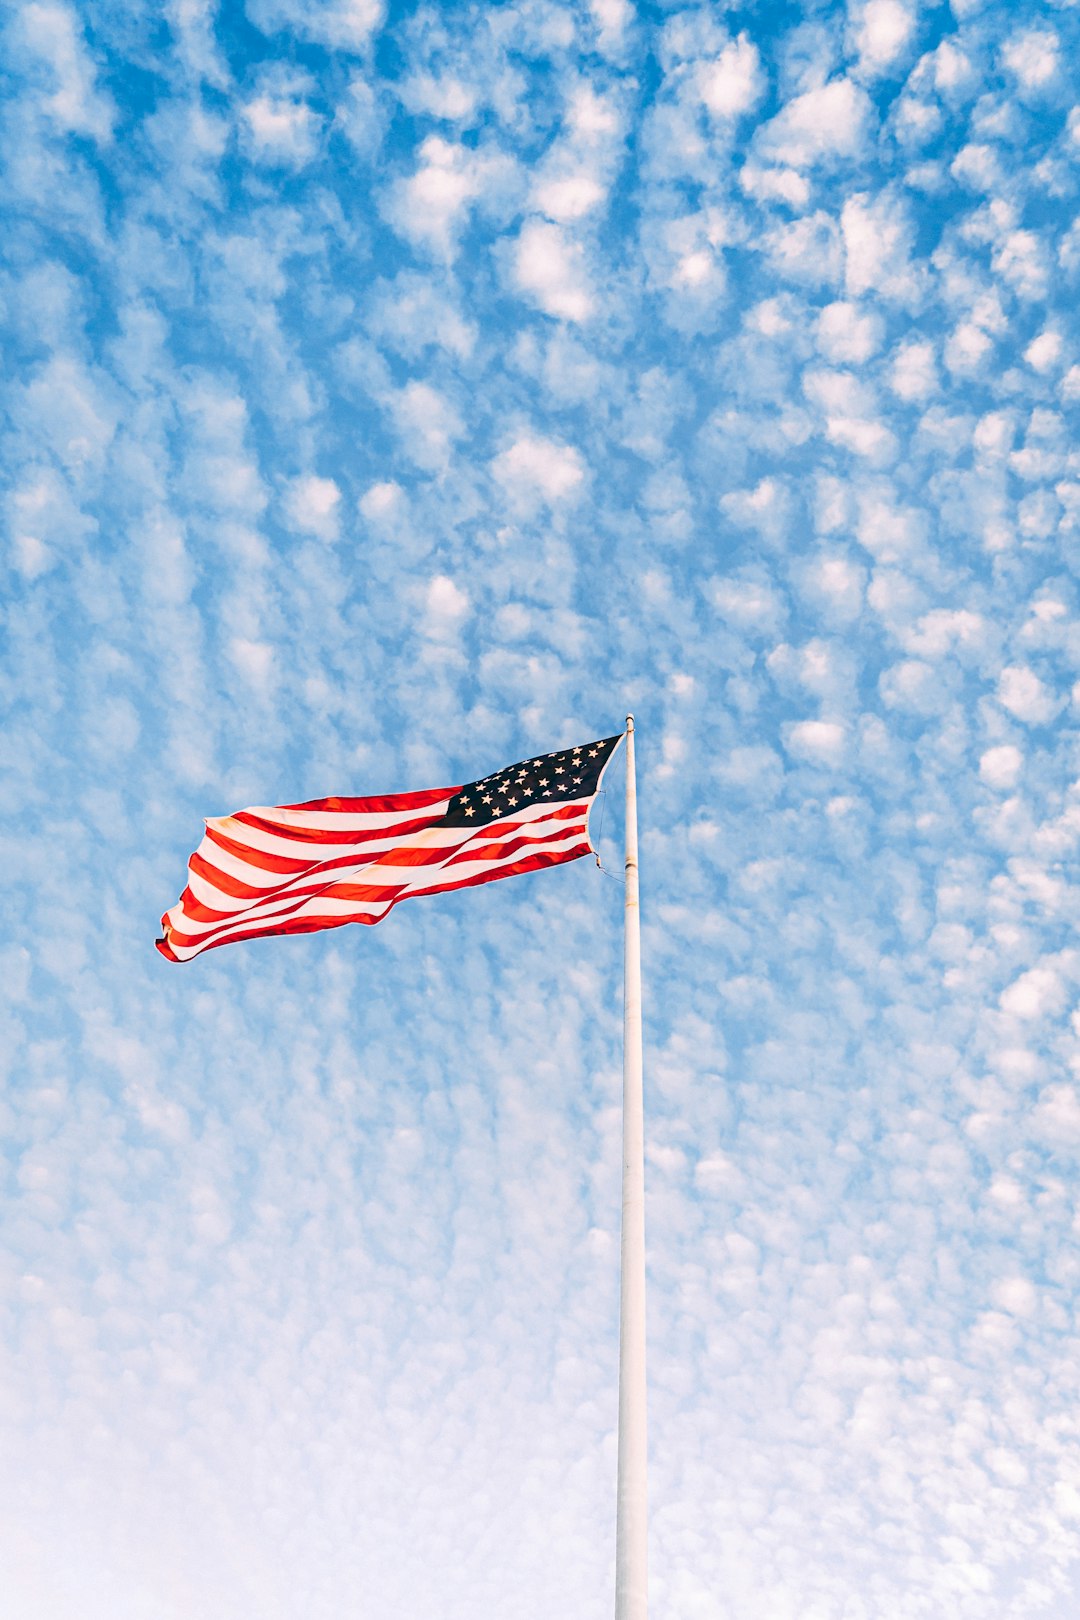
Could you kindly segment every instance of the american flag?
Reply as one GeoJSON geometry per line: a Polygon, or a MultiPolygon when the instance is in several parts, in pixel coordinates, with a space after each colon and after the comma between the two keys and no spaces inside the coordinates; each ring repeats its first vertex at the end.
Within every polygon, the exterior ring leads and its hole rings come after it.
{"type": "Polygon", "coordinates": [[[206,821],[206,834],[188,864],[188,882],[177,904],[164,914],[157,949],[171,962],[187,961],[206,950],[237,941],[337,927],[349,923],[376,924],[402,899],[445,892],[570,861],[594,852],[588,833],[588,813],[620,735],[522,761],[466,785],[368,798],[327,798],[294,805],[250,808],[206,821]]]}

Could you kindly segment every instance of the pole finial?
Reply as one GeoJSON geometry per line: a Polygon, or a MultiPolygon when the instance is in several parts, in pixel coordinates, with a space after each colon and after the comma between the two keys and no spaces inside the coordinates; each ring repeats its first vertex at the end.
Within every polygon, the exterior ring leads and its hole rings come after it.
{"type": "Polygon", "coordinates": [[[633,714],[628,714],[626,718],[626,726],[627,732],[633,732],[635,728],[634,723],[634,718],[633,714]]]}

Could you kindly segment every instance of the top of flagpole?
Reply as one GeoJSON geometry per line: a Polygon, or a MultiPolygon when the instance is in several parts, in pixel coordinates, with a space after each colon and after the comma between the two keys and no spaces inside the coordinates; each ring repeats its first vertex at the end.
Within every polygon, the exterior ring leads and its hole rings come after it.
{"type": "Polygon", "coordinates": [[[635,728],[634,723],[634,717],[632,714],[628,714],[626,718],[626,726],[627,732],[633,732],[635,728]]]}

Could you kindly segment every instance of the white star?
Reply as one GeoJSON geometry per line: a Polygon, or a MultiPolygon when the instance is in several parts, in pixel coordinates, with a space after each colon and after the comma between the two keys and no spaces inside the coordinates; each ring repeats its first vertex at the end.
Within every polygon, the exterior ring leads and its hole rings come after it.
{"type": "Polygon", "coordinates": [[[516,797],[510,797],[507,803],[511,806],[515,806],[518,801],[516,797]]]}
{"type": "Polygon", "coordinates": [[[471,816],[475,814],[475,809],[471,806],[464,806],[464,812],[467,816],[471,816]]]}

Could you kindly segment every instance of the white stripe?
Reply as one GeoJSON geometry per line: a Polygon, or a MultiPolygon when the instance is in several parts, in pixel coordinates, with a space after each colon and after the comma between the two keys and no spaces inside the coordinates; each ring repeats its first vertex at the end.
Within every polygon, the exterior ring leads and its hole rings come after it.
{"type": "Polygon", "coordinates": [[[448,882],[459,883],[484,872],[496,873],[535,853],[561,853],[581,841],[584,830],[583,821],[559,822],[564,836],[538,844],[531,843],[498,856],[485,855],[482,848],[476,850],[471,860],[458,859],[421,866],[398,867],[384,864],[352,869],[345,868],[327,875],[327,883],[297,906],[298,891],[317,874],[301,875],[265,901],[227,904],[229,897],[221,894],[219,904],[199,893],[199,889],[218,895],[193,874],[192,890],[200,901],[216,910],[232,911],[234,916],[208,923],[187,917],[180,905],[167,914],[177,931],[189,936],[231,936],[232,927],[317,914],[346,916],[383,914],[394,899],[402,899],[414,892],[428,892],[448,882]],[[333,896],[332,890],[343,884],[367,883],[374,887],[401,888],[402,894],[382,900],[363,901],[333,896]]]}
{"type": "Polygon", "coordinates": [[[374,829],[339,827],[333,830],[343,834],[341,843],[313,843],[299,837],[293,838],[286,832],[274,833],[251,827],[232,818],[218,818],[206,824],[234,843],[266,854],[309,859],[313,864],[340,855],[354,854],[364,859],[369,851],[415,835],[408,828],[420,831],[426,822],[439,820],[446,810],[437,804],[431,817],[421,810],[403,818],[384,817],[374,829]],[[381,832],[383,836],[358,844],[348,839],[347,832],[361,830],[381,832]]]}
{"type": "MultiPolygon", "coordinates": [[[[382,917],[399,900],[414,894],[438,893],[450,884],[465,884],[472,878],[498,877],[502,870],[536,854],[561,855],[586,839],[590,798],[508,807],[500,818],[471,827],[425,827],[396,839],[386,817],[351,817],[350,826],[361,820],[383,826],[388,837],[358,850],[354,846],[322,845],[304,870],[291,874],[272,873],[232,855],[204,836],[197,853],[212,867],[250,887],[269,890],[264,900],[244,901],[231,896],[189,868],[189,887],[200,903],[224,915],[215,922],[202,922],[188,916],[180,902],[167,913],[169,925],[195,942],[189,946],[172,945],[176,956],[189,960],[209,943],[230,942],[263,929],[317,916],[343,920],[382,917]],[[400,890],[384,900],[361,901],[338,897],[329,892],[343,885],[367,885],[400,890]],[[394,852],[421,849],[445,848],[445,859],[426,865],[393,864],[394,852]],[[358,856],[351,864],[327,871],[324,864],[338,853],[358,856]],[[530,841],[501,855],[495,851],[500,843],[515,842],[523,835],[530,841]],[[300,900],[300,890],[318,883],[318,891],[300,900]],[[578,813],[568,818],[563,814],[568,808],[578,813]],[[561,836],[543,838],[549,830],[561,836]]],[[[294,858],[310,852],[310,846],[251,828],[228,817],[212,822],[229,837],[269,853],[286,853],[294,858]]],[[[445,813],[443,804],[408,812],[404,820],[445,813]]]]}
{"type": "MultiPolygon", "coordinates": [[[[412,881],[407,884],[407,892],[429,888],[440,879],[457,882],[486,870],[497,872],[501,867],[513,864],[533,854],[549,852],[557,853],[581,841],[584,830],[582,823],[565,823],[566,831],[563,837],[540,843],[529,843],[499,856],[485,855],[482,849],[477,849],[469,860],[459,856],[452,861],[430,866],[411,868],[412,881]]],[[[387,868],[379,867],[380,876],[387,868]]]]}
{"type": "MultiPolygon", "coordinates": [[[[251,827],[231,817],[212,818],[207,824],[234,842],[265,853],[295,858],[310,856],[313,863],[356,852],[357,859],[367,859],[372,851],[384,846],[373,842],[359,847],[351,843],[310,845],[301,839],[290,838],[286,827],[278,834],[251,827]]],[[[396,838],[395,829],[418,820],[436,822],[445,814],[450,801],[446,799],[429,807],[394,816],[372,817],[352,817],[344,827],[339,816],[336,825],[326,830],[342,832],[371,830],[380,827],[384,830],[388,843],[396,838]]],[[[477,830],[486,825],[496,825],[505,820],[533,820],[548,816],[556,809],[576,804],[587,806],[587,800],[527,805],[494,807],[500,812],[494,822],[477,822],[477,830]]],[[[417,829],[417,834],[405,833],[399,841],[409,841],[426,829],[417,829]]],[[[253,809],[249,813],[270,820],[266,810],[253,809]]],[[[309,823],[295,822],[297,828],[309,825],[317,831],[313,820],[309,823]]],[[[452,834],[455,829],[444,829],[452,834]]]]}
{"type": "Polygon", "coordinates": [[[219,818],[212,818],[214,825],[223,825],[234,820],[234,814],[249,814],[279,826],[287,833],[289,827],[333,832],[366,831],[402,821],[428,816],[435,820],[446,813],[454,793],[447,789],[443,797],[408,809],[404,807],[390,808],[375,812],[337,811],[310,811],[280,807],[249,806],[242,811],[219,818]]]}
{"type": "Polygon", "coordinates": [[[174,953],[186,960],[197,954],[211,938],[217,943],[244,938],[246,932],[316,916],[330,919],[355,920],[365,917],[381,918],[393,905],[415,893],[437,893],[449,883],[463,884],[471,877],[485,873],[495,877],[503,866],[511,866],[535,853],[559,854],[582,842],[583,827],[576,825],[561,839],[539,846],[518,850],[496,860],[479,859],[411,869],[417,881],[407,886],[401,894],[378,901],[365,902],[337,897],[329,893],[314,895],[289,909],[286,895],[280,896],[278,905],[263,903],[239,914],[231,921],[213,924],[199,924],[185,918],[183,927],[175,914],[179,907],[169,913],[170,921],[178,931],[195,939],[192,946],[173,945],[174,953]]]}
{"type": "MultiPolygon", "coordinates": [[[[515,824],[529,825],[549,819],[558,824],[552,810],[568,808],[564,803],[554,807],[549,804],[528,806],[511,812],[508,817],[474,827],[426,827],[396,839],[389,830],[385,841],[374,842],[360,849],[347,845],[320,846],[320,850],[302,873],[282,874],[248,862],[204,837],[197,852],[207,863],[226,875],[255,888],[270,889],[300,880],[326,862],[341,856],[356,856],[350,866],[340,868],[341,875],[375,864],[386,854],[398,849],[440,846],[455,847],[465,840],[480,838],[494,840],[511,835],[515,824]]],[[[256,833],[234,823],[227,836],[252,833],[249,846],[267,854],[285,854],[293,858],[301,858],[301,846],[256,833]]],[[[222,905],[197,890],[193,880],[191,886],[201,900],[215,909],[231,910],[245,903],[225,894],[222,905]]],[[[588,801],[576,801],[573,808],[587,809],[588,801]]],[[[224,827],[224,821],[215,821],[214,827],[224,827]]],[[[211,880],[200,878],[207,886],[211,880]]]]}
{"type": "MultiPolygon", "coordinates": [[[[403,834],[389,829],[384,837],[362,845],[348,844],[319,846],[318,854],[311,854],[313,846],[296,843],[290,845],[264,837],[246,841],[246,846],[254,853],[286,856],[291,860],[300,860],[309,855],[304,870],[314,870],[337,858],[350,858],[352,865],[373,864],[385,854],[397,849],[425,845],[450,844],[469,834],[470,828],[422,827],[403,834]],[[273,841],[278,847],[269,847],[273,841]]],[[[252,881],[259,887],[265,886],[268,878],[280,882],[298,874],[273,872],[255,862],[249,864],[245,857],[224,849],[209,838],[203,838],[197,852],[212,864],[245,882],[249,880],[244,874],[250,871],[259,875],[252,881]]]]}

